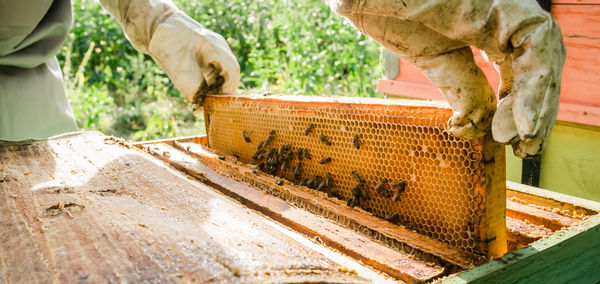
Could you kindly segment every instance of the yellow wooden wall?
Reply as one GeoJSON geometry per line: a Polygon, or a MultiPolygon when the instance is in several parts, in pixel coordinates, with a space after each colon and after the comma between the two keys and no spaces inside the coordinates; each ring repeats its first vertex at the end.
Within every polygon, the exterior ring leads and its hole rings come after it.
{"type": "MultiPolygon", "coordinates": [[[[563,122],[557,122],[552,132],[542,159],[539,187],[550,190],[600,202],[600,127],[596,127],[563,122]]],[[[513,156],[511,147],[507,145],[507,180],[521,182],[521,160],[513,156]]]]}

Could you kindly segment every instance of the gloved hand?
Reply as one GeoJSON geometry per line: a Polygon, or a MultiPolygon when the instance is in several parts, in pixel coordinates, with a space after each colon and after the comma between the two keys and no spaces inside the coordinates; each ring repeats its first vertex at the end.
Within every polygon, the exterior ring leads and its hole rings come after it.
{"type": "Polygon", "coordinates": [[[534,0],[428,0],[330,0],[330,6],[338,13],[348,18],[359,30],[377,41],[387,49],[419,67],[433,84],[437,86],[453,108],[454,114],[449,123],[449,132],[461,138],[470,139],[483,136],[491,126],[494,139],[503,143],[512,143],[515,155],[525,158],[540,154],[555,122],[558,109],[561,73],[566,53],[559,27],[547,12],[543,11],[534,0]],[[496,113],[496,98],[483,73],[475,63],[469,46],[478,47],[498,67],[501,77],[500,96],[501,100],[496,113]]]}
{"type": "Polygon", "coordinates": [[[239,83],[240,68],[234,56],[223,37],[205,28],[197,22],[179,10],[168,0],[100,0],[103,7],[113,15],[122,27],[126,35],[134,47],[141,52],[149,54],[162,69],[166,72],[177,88],[185,97],[189,101],[195,104],[201,104],[204,95],[208,93],[234,93],[239,83]]]}

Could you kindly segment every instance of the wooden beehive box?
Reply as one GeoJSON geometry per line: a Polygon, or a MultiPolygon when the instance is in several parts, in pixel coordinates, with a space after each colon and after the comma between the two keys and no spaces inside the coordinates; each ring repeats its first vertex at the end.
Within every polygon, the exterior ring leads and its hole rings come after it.
{"type": "Polygon", "coordinates": [[[279,178],[260,172],[231,155],[218,153],[208,147],[208,137],[193,137],[144,142],[132,145],[121,140],[96,133],[85,133],[46,141],[20,145],[0,143],[0,264],[0,282],[104,282],[113,281],[208,282],[308,282],[383,283],[396,281],[423,282],[438,280],[453,282],[583,281],[594,282],[599,280],[597,261],[600,245],[600,204],[533,188],[510,184],[506,192],[506,221],[507,245],[511,252],[490,262],[478,256],[396,224],[381,219],[359,208],[350,208],[334,197],[286,182],[278,186],[279,178]]]}

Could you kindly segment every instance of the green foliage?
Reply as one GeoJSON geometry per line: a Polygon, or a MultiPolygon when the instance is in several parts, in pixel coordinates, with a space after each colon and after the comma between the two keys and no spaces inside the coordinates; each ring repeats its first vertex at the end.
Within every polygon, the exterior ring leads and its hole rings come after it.
{"type": "MultiPolygon", "coordinates": [[[[340,16],[334,14],[322,0],[309,0],[287,1],[278,0],[244,1],[240,0],[220,1],[199,0],[195,1],[175,0],[176,5],[207,28],[224,36],[237,57],[241,67],[241,91],[251,93],[268,90],[276,93],[312,95],[378,96],[374,87],[379,76],[379,46],[362,35],[340,16]]],[[[105,133],[135,140],[153,139],[194,134],[204,131],[202,118],[193,115],[182,97],[165,74],[148,56],[137,52],[128,42],[118,24],[94,0],[73,0],[74,26],[59,58],[64,67],[67,88],[79,127],[87,129],[96,129],[105,133]]]]}

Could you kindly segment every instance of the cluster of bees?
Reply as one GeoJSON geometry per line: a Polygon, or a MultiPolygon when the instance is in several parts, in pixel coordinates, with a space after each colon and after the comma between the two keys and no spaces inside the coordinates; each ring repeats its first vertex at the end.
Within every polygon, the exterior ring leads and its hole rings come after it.
{"type": "MultiPolygon", "coordinates": [[[[303,160],[313,160],[308,148],[301,148],[293,151],[291,146],[287,144],[282,145],[279,147],[268,148],[275,138],[276,131],[272,130],[265,139],[258,144],[257,149],[252,158],[260,171],[276,176],[283,177],[285,172],[291,168],[293,174],[293,178],[299,186],[304,186],[318,191],[325,192],[330,196],[340,199],[344,199],[335,188],[334,181],[330,172],[324,176],[316,175],[312,177],[306,177],[302,178],[303,160]],[[292,163],[295,158],[299,161],[292,167],[292,163]]],[[[357,171],[352,171],[352,174],[357,183],[352,189],[352,197],[347,200],[347,206],[352,207],[359,207],[367,211],[372,211],[361,201],[371,200],[369,193],[369,188],[364,180],[357,171]]],[[[394,201],[400,201],[401,195],[405,192],[406,183],[403,181],[389,181],[385,177],[374,188],[377,194],[394,201]]],[[[352,140],[352,145],[357,149],[361,149],[361,134],[355,134],[352,140]]],[[[326,145],[333,146],[329,137],[320,132],[319,137],[320,141],[326,145]]],[[[311,134],[317,125],[310,124],[304,129],[304,134],[307,136],[311,134]]],[[[399,223],[399,214],[382,218],[394,223],[399,223]]],[[[333,161],[331,157],[324,157],[319,160],[319,164],[328,164],[333,161]]],[[[251,143],[250,133],[244,129],[243,134],[245,142],[251,143]]],[[[283,184],[282,179],[275,182],[279,185],[283,184]]]]}

